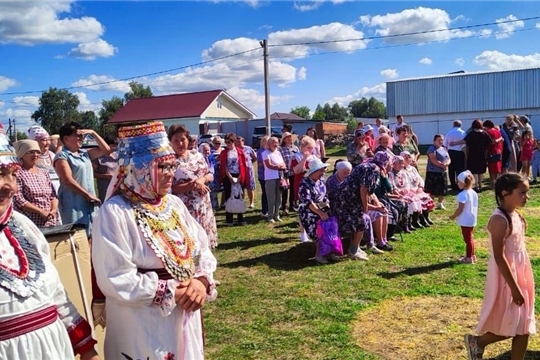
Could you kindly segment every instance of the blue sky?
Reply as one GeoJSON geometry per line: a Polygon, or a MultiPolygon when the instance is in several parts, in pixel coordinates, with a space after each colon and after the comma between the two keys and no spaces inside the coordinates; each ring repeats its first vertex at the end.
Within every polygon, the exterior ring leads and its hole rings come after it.
{"type": "Polygon", "coordinates": [[[94,2],[65,0],[57,2],[0,2],[0,121],[6,125],[8,117],[15,118],[22,129],[28,127],[42,89],[84,86],[73,90],[81,100],[80,110],[99,110],[101,101],[125,93],[128,80],[99,85],[95,84],[165,71],[159,74],[135,79],[150,86],[155,95],[223,88],[260,116],[264,116],[264,100],[262,51],[257,41],[267,38],[270,46],[271,111],[288,112],[293,106],[306,105],[313,110],[318,103],[337,102],[343,105],[363,96],[385,99],[385,82],[396,79],[443,74],[454,71],[487,71],[540,66],[540,19],[520,20],[540,16],[540,4],[533,2],[442,2],[311,1],[307,2],[277,1],[100,1],[94,2]],[[186,67],[206,61],[213,61],[206,64],[186,67]],[[416,35],[400,36],[405,33],[420,33],[416,35]],[[478,27],[470,27],[480,24],[494,24],[478,27]]]}

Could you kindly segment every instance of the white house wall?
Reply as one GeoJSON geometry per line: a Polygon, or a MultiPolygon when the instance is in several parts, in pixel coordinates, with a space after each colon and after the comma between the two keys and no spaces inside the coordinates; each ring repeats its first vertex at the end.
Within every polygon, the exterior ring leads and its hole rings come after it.
{"type": "Polygon", "coordinates": [[[172,125],[175,124],[182,124],[187,128],[190,133],[194,135],[198,135],[199,133],[199,126],[200,118],[179,118],[175,119],[172,119],[162,120],[167,129],[172,125]]]}
{"type": "Polygon", "coordinates": [[[214,118],[223,119],[243,119],[250,118],[253,116],[247,112],[243,109],[237,104],[221,94],[203,113],[201,116],[202,119],[210,119],[214,118]],[[217,106],[220,102],[221,107],[217,106]]]}
{"type": "MultiPolygon", "coordinates": [[[[454,120],[458,119],[462,121],[462,128],[465,130],[469,128],[474,119],[481,119],[482,121],[490,119],[496,124],[502,124],[508,114],[527,115],[531,121],[533,128],[539,132],[534,135],[540,134],[540,108],[530,108],[526,109],[503,110],[495,111],[473,112],[439,114],[437,115],[414,115],[404,116],[404,121],[411,126],[418,137],[420,144],[431,144],[433,141],[433,136],[439,133],[444,135],[452,128],[454,120]]],[[[390,120],[390,125],[395,124],[395,118],[390,120]]]]}

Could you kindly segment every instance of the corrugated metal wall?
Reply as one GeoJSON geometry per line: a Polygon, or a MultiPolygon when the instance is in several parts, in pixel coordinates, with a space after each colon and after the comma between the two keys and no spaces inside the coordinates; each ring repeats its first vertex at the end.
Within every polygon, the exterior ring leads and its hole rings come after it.
{"type": "Polygon", "coordinates": [[[486,73],[457,75],[434,78],[414,79],[387,83],[387,111],[389,116],[433,114],[515,109],[532,108],[540,108],[540,68],[486,73]]]}

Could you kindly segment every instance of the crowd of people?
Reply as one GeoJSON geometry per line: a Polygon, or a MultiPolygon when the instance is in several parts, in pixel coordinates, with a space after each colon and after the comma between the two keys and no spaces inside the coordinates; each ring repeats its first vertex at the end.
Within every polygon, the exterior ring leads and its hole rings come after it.
{"type": "Polygon", "coordinates": [[[6,308],[0,317],[0,334],[8,334],[7,341],[0,341],[0,357],[67,359],[78,353],[83,360],[98,360],[90,327],[70,302],[48,257],[48,244],[38,228],[74,223],[83,224],[92,248],[92,280],[94,323],[106,327],[105,358],[204,359],[204,333],[201,309],[205,302],[216,299],[218,282],[213,276],[217,263],[212,251],[219,243],[215,212],[225,208],[225,226],[246,226],[245,208],[254,208],[256,179],[261,189],[261,218],[271,226],[294,213],[298,220],[300,242],[315,243],[314,260],[320,264],[342,260],[334,253],[321,253],[321,223],[335,220],[340,238],[351,238],[344,254],[351,260],[368,260],[370,256],[392,251],[397,232],[408,233],[432,226],[430,211],[445,209],[444,201],[448,188],[459,191],[457,207],[451,216],[461,228],[466,252],[458,262],[472,265],[476,260],[473,232],[477,222],[478,192],[482,191],[482,176],[487,169],[499,205],[488,225],[493,244],[487,281],[495,287],[487,290],[479,327],[480,337],[466,336],[466,344],[471,358],[481,358],[484,346],[508,337],[517,338],[515,353],[525,351],[527,335],[535,330],[534,321],[524,320],[534,309],[534,283],[523,243],[524,221],[514,210],[525,205],[531,166],[534,183],[540,169],[540,148],[527,118],[510,115],[500,127],[489,121],[475,120],[468,131],[463,131],[459,119],[447,135],[436,134],[428,150],[425,178],[418,172],[418,137],[400,115],[390,130],[378,118],[375,125],[359,124],[347,149],[347,158],[335,161],[333,174],[327,174],[326,148],[313,127],[303,136],[294,135],[289,124],[283,126],[281,138],[264,136],[257,151],[246,145],[243,138],[231,132],[199,146],[184,125],[165,126],[160,122],[121,127],[116,138],[105,138],[72,122],[61,127],[56,137],[37,125],[28,130],[29,138],[11,144],[0,130],[0,243],[3,249],[0,258],[0,304],[6,308]],[[501,324],[504,313],[499,300],[527,307],[514,328],[501,324]],[[494,290],[503,281],[510,285],[505,297],[494,290]],[[84,150],[82,141],[90,135],[98,145],[84,150]],[[8,326],[23,328],[11,337],[8,326]],[[241,206],[230,203],[239,193],[241,206]],[[505,238],[512,242],[505,248],[505,238]],[[38,325],[24,326],[33,321],[38,325]]]}

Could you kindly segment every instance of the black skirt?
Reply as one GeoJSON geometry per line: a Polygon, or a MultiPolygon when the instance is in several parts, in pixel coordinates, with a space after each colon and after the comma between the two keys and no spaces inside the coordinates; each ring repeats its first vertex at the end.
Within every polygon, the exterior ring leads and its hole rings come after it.
{"type": "Polygon", "coordinates": [[[447,184],[447,178],[446,173],[430,172],[426,172],[425,187],[425,192],[435,196],[442,196],[446,195],[448,185],[447,184]]]}

